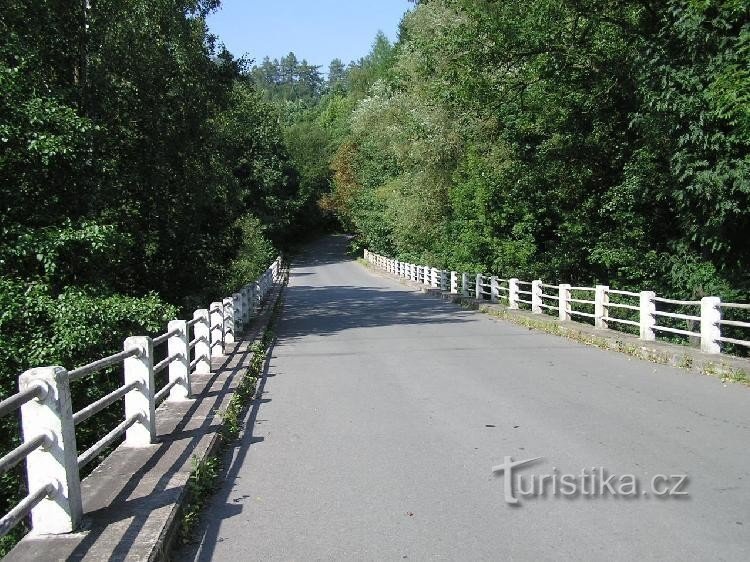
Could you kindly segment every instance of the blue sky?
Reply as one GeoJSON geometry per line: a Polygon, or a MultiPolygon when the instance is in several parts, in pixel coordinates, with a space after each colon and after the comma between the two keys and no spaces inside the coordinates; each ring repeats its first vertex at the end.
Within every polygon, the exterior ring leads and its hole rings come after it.
{"type": "Polygon", "coordinates": [[[407,0],[222,0],[222,7],[208,18],[209,27],[236,57],[245,55],[259,62],[266,56],[278,59],[292,50],[299,59],[306,58],[310,64],[322,65],[321,71],[327,71],[328,63],[334,58],[339,57],[346,63],[366,55],[378,30],[382,30],[392,41],[397,37],[398,24],[404,12],[412,6],[407,0]]]}

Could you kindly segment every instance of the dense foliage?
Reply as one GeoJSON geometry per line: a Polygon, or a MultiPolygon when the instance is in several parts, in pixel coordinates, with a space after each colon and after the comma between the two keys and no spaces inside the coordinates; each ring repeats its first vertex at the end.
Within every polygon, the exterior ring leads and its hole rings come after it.
{"type": "MultiPolygon", "coordinates": [[[[0,392],[3,398],[16,391],[18,375],[31,366],[60,364],[70,369],[119,350],[127,335],[162,333],[169,319],[186,315],[254,278],[300,230],[298,219],[308,203],[301,194],[299,176],[287,152],[277,109],[252,87],[243,61],[235,59],[208,34],[204,17],[219,4],[214,0],[94,0],[90,2],[49,2],[42,0],[8,0],[0,11],[0,184],[3,194],[0,209],[0,392]]],[[[119,385],[120,372],[110,369],[72,385],[77,409],[119,385]]],[[[121,418],[120,403],[78,428],[79,448],[83,449],[121,418]]],[[[5,513],[24,491],[20,469],[0,477],[0,512],[5,513]]],[[[16,420],[12,416],[1,419],[3,455],[19,440],[16,420]]],[[[4,550],[18,535],[20,529],[0,546],[4,550]]]]}
{"type": "Polygon", "coordinates": [[[333,159],[335,189],[330,201],[344,222],[359,233],[363,244],[383,253],[460,270],[493,272],[503,276],[586,283],[603,282],[619,288],[649,288],[678,297],[694,298],[709,294],[746,299],[748,284],[750,206],[750,8],[743,0],[658,2],[646,0],[557,1],[428,0],[420,2],[402,21],[401,37],[351,116],[349,130],[333,159]]]}

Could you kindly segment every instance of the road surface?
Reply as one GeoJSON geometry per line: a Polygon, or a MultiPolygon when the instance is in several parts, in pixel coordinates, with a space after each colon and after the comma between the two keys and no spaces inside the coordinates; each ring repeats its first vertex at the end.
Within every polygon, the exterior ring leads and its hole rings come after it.
{"type": "Polygon", "coordinates": [[[519,560],[596,559],[749,560],[750,552],[750,388],[630,358],[510,324],[420,294],[345,257],[345,238],[332,236],[313,245],[292,267],[285,307],[259,403],[248,413],[247,430],[228,456],[221,487],[206,507],[198,542],[179,556],[201,560],[519,560]],[[578,485],[575,496],[552,495],[548,478],[546,497],[523,497],[516,489],[517,506],[506,502],[504,475],[492,471],[509,456],[518,461],[541,457],[539,461],[515,471],[527,487],[533,477],[591,474],[592,468],[616,475],[627,495],[628,474],[638,479],[637,497],[603,494],[592,497],[578,485]],[[688,494],[657,499],[650,486],[657,474],[689,477],[679,490],[688,494]]]}

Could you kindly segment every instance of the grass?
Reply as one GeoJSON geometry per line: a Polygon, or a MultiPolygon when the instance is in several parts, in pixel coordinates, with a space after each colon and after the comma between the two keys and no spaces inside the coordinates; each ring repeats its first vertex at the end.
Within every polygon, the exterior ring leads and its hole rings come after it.
{"type": "Polygon", "coordinates": [[[179,532],[179,539],[184,544],[190,542],[193,530],[199,521],[201,512],[208,498],[214,490],[221,465],[219,457],[215,455],[199,461],[193,456],[193,465],[187,485],[188,499],[182,511],[182,519],[179,532]]]}

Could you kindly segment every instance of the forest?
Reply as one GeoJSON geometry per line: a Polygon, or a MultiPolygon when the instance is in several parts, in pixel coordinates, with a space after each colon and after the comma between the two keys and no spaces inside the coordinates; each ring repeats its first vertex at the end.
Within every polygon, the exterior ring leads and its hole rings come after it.
{"type": "MultiPolygon", "coordinates": [[[[404,15],[395,44],[378,33],[367,56],[354,62],[332,61],[326,70],[294,55],[255,61],[234,57],[207,28],[206,16],[221,6],[218,0],[93,0],[89,3],[6,0],[0,13],[0,185],[2,190],[0,260],[0,390],[5,397],[16,390],[18,375],[31,366],[59,364],[71,368],[118,350],[125,335],[157,333],[170,319],[204,305],[254,278],[279,251],[289,250],[315,234],[338,229],[355,234],[355,245],[405,260],[456,270],[639,290],[645,287],[676,298],[696,299],[708,294],[745,303],[750,297],[750,8],[745,0],[420,0],[404,15]]],[[[119,384],[114,371],[81,385],[73,399],[86,404],[119,384]]],[[[18,470],[0,476],[0,511],[6,512],[23,490],[18,470]]],[[[3,418],[1,449],[8,450],[19,438],[15,420],[3,418]]],[[[82,427],[82,446],[97,438],[99,427],[82,427]]]]}

